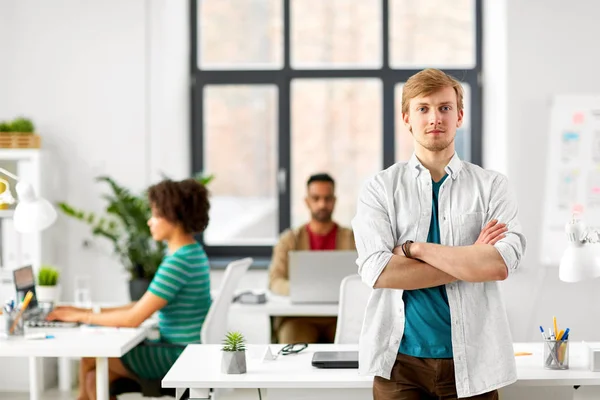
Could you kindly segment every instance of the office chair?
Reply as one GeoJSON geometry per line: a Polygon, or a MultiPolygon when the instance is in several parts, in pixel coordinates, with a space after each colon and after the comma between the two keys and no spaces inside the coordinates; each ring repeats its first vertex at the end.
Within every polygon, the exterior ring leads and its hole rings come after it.
{"type": "MultiPolygon", "coordinates": [[[[213,300],[201,329],[201,343],[206,344],[220,344],[227,331],[227,326],[229,309],[234,297],[234,292],[243,276],[253,262],[253,258],[244,258],[244,259],[233,261],[226,267],[221,284],[217,294],[213,300]]],[[[161,383],[162,379],[154,380],[150,380],[123,378],[119,378],[112,383],[109,391],[110,396],[116,396],[126,393],[141,393],[145,397],[157,397],[166,396],[175,397],[175,389],[161,387],[161,383]]],[[[159,343],[154,344],[158,346],[169,346],[186,347],[177,344],[159,343]]]]}
{"type": "Polygon", "coordinates": [[[364,318],[366,308],[372,289],[363,282],[358,274],[345,277],[342,281],[340,287],[340,294],[336,333],[334,343],[339,344],[358,344],[364,318]]]}

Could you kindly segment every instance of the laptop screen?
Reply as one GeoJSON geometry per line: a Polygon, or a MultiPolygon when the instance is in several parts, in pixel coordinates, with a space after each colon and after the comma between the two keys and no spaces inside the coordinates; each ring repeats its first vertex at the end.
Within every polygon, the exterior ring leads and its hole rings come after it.
{"type": "Polygon", "coordinates": [[[24,266],[26,267],[19,268],[13,271],[13,278],[15,286],[17,298],[17,304],[20,304],[23,300],[28,291],[32,291],[34,295],[29,304],[28,308],[32,309],[37,307],[37,300],[35,290],[35,280],[32,266],[24,266]]]}

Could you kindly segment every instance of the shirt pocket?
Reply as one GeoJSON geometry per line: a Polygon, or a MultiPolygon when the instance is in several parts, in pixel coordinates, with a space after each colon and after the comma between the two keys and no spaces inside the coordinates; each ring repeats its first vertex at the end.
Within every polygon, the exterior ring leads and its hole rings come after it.
{"type": "Polygon", "coordinates": [[[395,238],[396,242],[395,245],[398,246],[408,240],[419,241],[419,239],[417,236],[419,224],[421,216],[418,213],[404,212],[397,216],[396,223],[396,234],[395,238]]]}
{"type": "Polygon", "coordinates": [[[485,219],[486,213],[482,212],[475,212],[473,213],[467,213],[459,214],[457,220],[459,228],[459,240],[457,245],[462,246],[473,245],[480,235],[485,219]]]}

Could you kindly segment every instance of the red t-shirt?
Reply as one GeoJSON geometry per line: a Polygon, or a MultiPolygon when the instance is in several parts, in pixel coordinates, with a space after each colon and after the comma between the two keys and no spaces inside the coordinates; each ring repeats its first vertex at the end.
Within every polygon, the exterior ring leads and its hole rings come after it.
{"type": "Polygon", "coordinates": [[[307,224],[307,231],[309,236],[310,248],[312,250],[335,250],[336,248],[337,225],[335,225],[328,233],[324,235],[320,235],[313,233],[307,224]]]}

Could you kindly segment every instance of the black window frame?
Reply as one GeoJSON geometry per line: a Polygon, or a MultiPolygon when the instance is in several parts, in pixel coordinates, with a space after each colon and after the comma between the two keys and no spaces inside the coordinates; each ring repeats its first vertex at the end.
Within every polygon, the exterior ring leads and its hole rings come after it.
{"type": "MultiPolygon", "coordinates": [[[[198,66],[198,39],[199,35],[198,0],[190,0],[190,20],[191,44],[190,59],[191,85],[190,90],[191,112],[191,165],[193,174],[204,170],[203,157],[204,143],[203,139],[204,129],[203,123],[204,87],[208,85],[249,85],[268,84],[278,87],[278,169],[285,172],[285,189],[279,191],[279,233],[290,227],[291,219],[290,179],[291,175],[290,165],[291,157],[290,141],[291,129],[291,94],[290,87],[293,79],[302,78],[330,79],[335,78],[379,78],[382,83],[382,97],[383,169],[395,164],[395,87],[422,69],[396,69],[389,66],[389,0],[382,0],[382,67],[375,69],[295,69],[290,66],[290,4],[292,0],[282,0],[283,10],[283,68],[264,70],[257,69],[243,70],[201,70],[198,66]]],[[[482,165],[482,135],[483,117],[481,76],[482,66],[482,0],[475,0],[475,66],[470,69],[442,69],[470,86],[470,148],[470,162],[482,165]]],[[[210,246],[203,243],[213,266],[217,267],[224,266],[230,260],[243,257],[255,257],[255,266],[265,266],[271,258],[272,246],[210,246]]],[[[203,242],[202,234],[197,238],[203,242]]]]}

